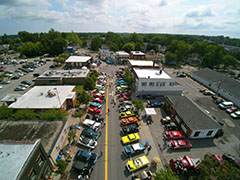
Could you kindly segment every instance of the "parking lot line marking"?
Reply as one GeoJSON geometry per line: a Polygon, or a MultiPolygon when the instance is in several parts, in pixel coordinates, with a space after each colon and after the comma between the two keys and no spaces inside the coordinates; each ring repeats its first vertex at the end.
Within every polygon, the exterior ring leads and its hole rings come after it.
{"type": "Polygon", "coordinates": [[[105,139],[105,180],[109,179],[108,178],[108,98],[109,82],[109,77],[107,80],[107,91],[106,96],[107,94],[106,99],[106,113],[105,117],[106,115],[106,119],[105,126],[106,124],[105,139]]]}

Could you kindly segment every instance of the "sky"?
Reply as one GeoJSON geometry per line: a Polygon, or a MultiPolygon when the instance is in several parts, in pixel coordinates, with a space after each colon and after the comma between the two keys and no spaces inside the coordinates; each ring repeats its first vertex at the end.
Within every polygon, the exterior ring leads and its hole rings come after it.
{"type": "Polygon", "coordinates": [[[180,34],[211,35],[221,35],[228,36],[232,38],[240,38],[240,0],[0,0],[0,35],[7,34],[16,34],[20,31],[37,32],[47,32],[52,28],[61,32],[106,32],[110,31],[115,32],[159,33],[180,34]]]}

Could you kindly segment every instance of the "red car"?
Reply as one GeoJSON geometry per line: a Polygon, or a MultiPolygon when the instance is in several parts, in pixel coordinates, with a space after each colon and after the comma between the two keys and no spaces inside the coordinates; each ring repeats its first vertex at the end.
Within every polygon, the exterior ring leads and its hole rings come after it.
{"type": "Polygon", "coordinates": [[[224,160],[217,154],[213,154],[212,156],[216,158],[219,164],[224,164],[224,160]]]}
{"type": "Polygon", "coordinates": [[[169,148],[171,149],[175,149],[173,150],[178,149],[187,149],[192,148],[192,144],[187,140],[171,140],[169,144],[169,148]]]}
{"type": "Polygon", "coordinates": [[[183,139],[184,137],[183,133],[179,131],[165,131],[164,136],[165,139],[183,139]]]}
{"type": "Polygon", "coordinates": [[[203,93],[204,92],[207,90],[204,88],[199,90],[199,91],[203,93]]]}
{"type": "Polygon", "coordinates": [[[104,99],[105,95],[100,93],[94,93],[93,97],[94,96],[96,98],[104,99]]]}
{"type": "Polygon", "coordinates": [[[101,110],[96,107],[95,108],[91,107],[88,109],[88,113],[89,112],[96,115],[101,115],[102,114],[102,110],[101,110]]]}
{"type": "Polygon", "coordinates": [[[2,66],[0,66],[0,72],[1,72],[5,71],[6,67],[2,66]]]}
{"type": "Polygon", "coordinates": [[[99,98],[95,98],[94,100],[93,98],[93,102],[96,102],[102,104],[103,102],[104,101],[99,98]]]}
{"type": "Polygon", "coordinates": [[[230,114],[238,110],[237,107],[233,106],[231,107],[227,109],[226,108],[226,112],[230,114]]]}

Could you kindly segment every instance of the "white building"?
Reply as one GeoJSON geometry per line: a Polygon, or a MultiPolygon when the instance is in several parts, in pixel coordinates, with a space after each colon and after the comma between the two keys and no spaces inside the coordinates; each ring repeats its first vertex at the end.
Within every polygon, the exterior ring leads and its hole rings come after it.
{"type": "Polygon", "coordinates": [[[77,99],[75,86],[35,86],[30,90],[18,99],[17,101],[13,103],[9,106],[10,108],[19,109],[32,109],[36,110],[51,109],[62,109],[67,110],[67,109],[75,106],[77,99]]]}
{"type": "Polygon", "coordinates": [[[65,61],[66,63],[66,65],[67,67],[80,68],[83,66],[85,66],[89,64],[91,59],[93,59],[89,56],[71,56],[65,61]]]}
{"type": "Polygon", "coordinates": [[[129,59],[129,53],[128,53],[124,51],[118,51],[114,54],[116,54],[116,63],[119,64],[127,64],[127,60],[129,59]]]}

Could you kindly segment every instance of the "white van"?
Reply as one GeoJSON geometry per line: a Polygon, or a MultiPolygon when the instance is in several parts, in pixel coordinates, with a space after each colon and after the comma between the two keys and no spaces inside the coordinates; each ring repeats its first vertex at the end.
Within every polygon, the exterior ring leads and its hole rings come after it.
{"type": "Polygon", "coordinates": [[[228,103],[227,101],[219,104],[219,108],[223,109],[227,109],[233,106],[234,104],[233,103],[229,101],[228,103]]]}

